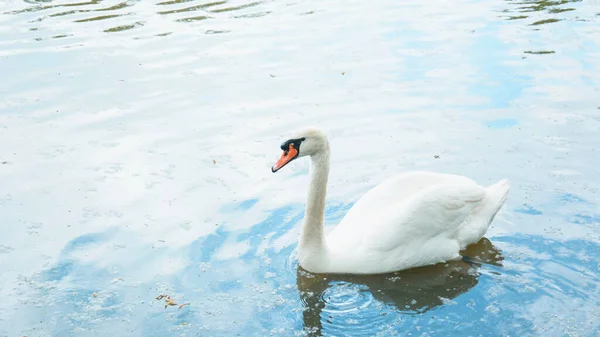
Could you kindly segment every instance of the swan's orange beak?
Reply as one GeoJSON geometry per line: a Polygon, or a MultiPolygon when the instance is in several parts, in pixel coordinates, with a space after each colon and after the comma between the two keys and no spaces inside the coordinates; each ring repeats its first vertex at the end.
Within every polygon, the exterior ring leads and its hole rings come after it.
{"type": "Polygon", "coordinates": [[[289,144],[289,146],[288,150],[284,150],[281,156],[274,166],[272,168],[272,172],[276,172],[290,162],[295,159],[298,155],[298,150],[295,148],[293,144],[289,144]]]}

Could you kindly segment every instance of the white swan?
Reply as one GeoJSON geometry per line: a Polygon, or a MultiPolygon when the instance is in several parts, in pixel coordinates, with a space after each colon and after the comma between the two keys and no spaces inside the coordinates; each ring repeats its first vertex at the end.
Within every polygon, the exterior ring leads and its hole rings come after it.
{"type": "Polygon", "coordinates": [[[357,201],[338,225],[325,238],[323,225],[327,182],[329,170],[329,143],[326,135],[318,129],[306,129],[299,132],[280,146],[284,152],[272,168],[272,173],[277,171],[296,158],[311,156],[311,178],[304,221],[298,246],[299,263],[305,270],[316,273],[373,274],[392,272],[461,258],[459,252],[468,245],[479,241],[486,232],[495,215],[503,205],[509,191],[509,184],[506,178],[488,187],[482,187],[470,179],[462,176],[418,171],[401,174],[387,179],[369,191],[357,201]]]}

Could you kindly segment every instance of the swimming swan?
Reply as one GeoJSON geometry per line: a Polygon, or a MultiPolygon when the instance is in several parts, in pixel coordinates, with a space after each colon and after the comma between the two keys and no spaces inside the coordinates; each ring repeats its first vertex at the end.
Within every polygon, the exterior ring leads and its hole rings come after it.
{"type": "Polygon", "coordinates": [[[311,164],[311,180],[307,198],[305,215],[298,244],[299,266],[312,273],[367,274],[387,273],[461,258],[460,251],[481,239],[504,202],[509,191],[509,181],[504,179],[488,187],[482,187],[467,177],[456,175],[417,171],[400,174],[387,179],[370,190],[356,202],[337,226],[325,238],[323,225],[330,152],[327,136],[318,129],[304,129],[280,145],[283,153],[271,170],[276,172],[295,159],[309,156],[311,164]]]}

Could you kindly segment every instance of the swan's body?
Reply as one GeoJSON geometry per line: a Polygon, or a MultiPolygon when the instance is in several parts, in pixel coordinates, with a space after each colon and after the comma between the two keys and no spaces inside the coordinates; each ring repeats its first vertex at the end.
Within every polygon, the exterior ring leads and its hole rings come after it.
{"type": "Polygon", "coordinates": [[[326,136],[318,130],[310,129],[302,132],[282,145],[284,154],[272,170],[276,171],[295,158],[308,155],[311,159],[311,179],[304,221],[298,246],[299,263],[306,270],[317,273],[336,273],[369,274],[392,272],[461,258],[459,252],[467,246],[477,242],[483,237],[495,215],[503,205],[509,190],[508,180],[502,180],[488,187],[482,187],[470,179],[462,176],[418,171],[401,174],[383,181],[360,198],[328,236],[324,237],[323,224],[326,190],[329,168],[329,145],[326,136]]]}

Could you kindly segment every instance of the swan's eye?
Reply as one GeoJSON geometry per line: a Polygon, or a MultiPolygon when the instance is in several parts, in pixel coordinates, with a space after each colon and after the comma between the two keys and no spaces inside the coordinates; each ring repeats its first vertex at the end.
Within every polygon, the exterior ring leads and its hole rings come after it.
{"type": "Polygon", "coordinates": [[[300,144],[306,138],[302,138],[298,139],[290,139],[281,144],[280,148],[284,151],[289,151],[290,147],[293,147],[294,149],[298,149],[300,144]]]}

